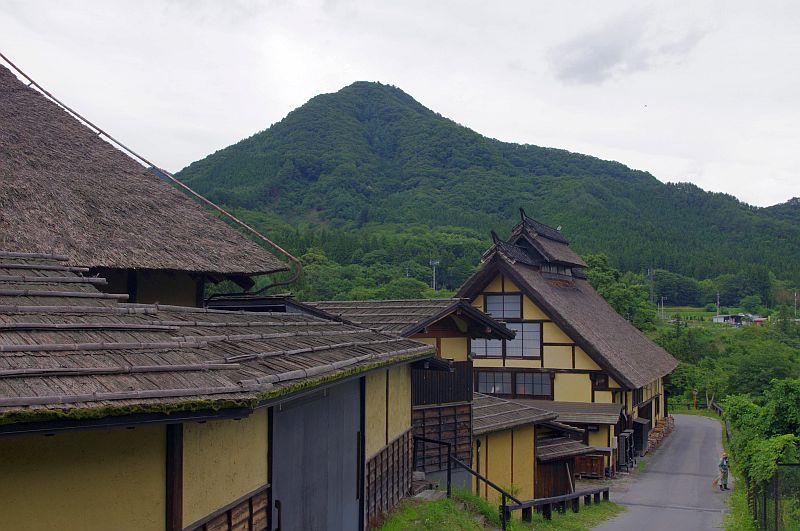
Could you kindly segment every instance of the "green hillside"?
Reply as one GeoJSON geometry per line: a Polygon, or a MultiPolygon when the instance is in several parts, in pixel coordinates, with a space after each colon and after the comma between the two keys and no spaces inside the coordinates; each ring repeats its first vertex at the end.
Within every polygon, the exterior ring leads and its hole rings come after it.
{"type": "Polygon", "coordinates": [[[194,163],[178,173],[179,178],[216,201],[229,205],[298,254],[318,245],[336,263],[390,264],[405,268],[406,274],[422,279],[429,256],[440,259],[443,284],[452,289],[465,278],[488,243],[490,228],[504,234],[517,220],[520,205],[532,216],[554,226],[560,225],[578,253],[606,253],[615,265],[630,272],[656,267],[702,279],[740,271],[744,266],[764,265],[778,277],[800,284],[800,230],[794,208],[773,210],[751,207],[728,195],[706,192],[691,184],[664,184],[645,172],[633,170],[621,164],[556,149],[507,143],[486,138],[428,109],[400,89],[376,83],[357,82],[335,93],[317,96],[268,129],[194,163]]]}

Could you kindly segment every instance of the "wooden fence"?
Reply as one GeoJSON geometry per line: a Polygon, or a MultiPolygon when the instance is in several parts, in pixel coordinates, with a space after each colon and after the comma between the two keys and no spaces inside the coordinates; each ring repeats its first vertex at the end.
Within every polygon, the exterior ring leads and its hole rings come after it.
{"type": "Polygon", "coordinates": [[[368,529],[384,513],[390,510],[405,496],[410,492],[411,488],[413,464],[413,437],[411,428],[391,442],[366,462],[366,470],[365,515],[368,529]]]}

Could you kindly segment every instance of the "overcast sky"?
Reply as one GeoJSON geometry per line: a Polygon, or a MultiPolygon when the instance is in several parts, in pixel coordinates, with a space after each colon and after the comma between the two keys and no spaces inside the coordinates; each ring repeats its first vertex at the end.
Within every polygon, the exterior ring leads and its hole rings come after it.
{"type": "Polygon", "coordinates": [[[316,94],[335,91],[359,79],[394,84],[428,107],[484,135],[507,141],[561,148],[614,160],[651,173],[663,181],[690,181],[708,190],[730,193],[751,204],[767,207],[800,194],[800,1],[581,2],[503,1],[468,2],[361,1],[78,1],[0,0],[0,50],[59,98],[156,163],[174,172],[195,160],[264,129],[316,94]]]}

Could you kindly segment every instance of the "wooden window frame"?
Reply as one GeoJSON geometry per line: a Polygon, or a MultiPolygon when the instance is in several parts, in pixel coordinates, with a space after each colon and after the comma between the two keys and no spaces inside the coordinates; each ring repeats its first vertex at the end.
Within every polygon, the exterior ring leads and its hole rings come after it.
{"type": "Polygon", "coordinates": [[[554,400],[555,375],[554,371],[506,367],[480,367],[474,369],[474,388],[476,392],[482,392],[478,390],[479,374],[482,372],[507,372],[511,374],[511,394],[505,394],[493,393],[491,396],[514,399],[513,398],[543,400],[554,400]],[[525,373],[548,374],[550,378],[550,396],[518,394],[516,393],[517,374],[523,374],[525,373]]]}
{"type": "MultiPolygon", "coordinates": [[[[523,293],[489,292],[482,292],[483,302],[482,310],[488,315],[507,324],[538,324],[539,328],[538,355],[526,356],[507,355],[507,346],[508,340],[501,340],[501,354],[498,356],[492,356],[474,353],[474,358],[481,359],[500,359],[504,360],[508,359],[517,360],[541,360],[543,356],[544,343],[543,324],[548,321],[533,319],[523,319],[524,314],[523,293]],[[488,313],[487,305],[487,298],[491,296],[514,296],[519,298],[520,314],[520,318],[511,318],[495,317],[488,313]]],[[[472,354],[472,346],[470,342],[469,349],[472,354]]]]}

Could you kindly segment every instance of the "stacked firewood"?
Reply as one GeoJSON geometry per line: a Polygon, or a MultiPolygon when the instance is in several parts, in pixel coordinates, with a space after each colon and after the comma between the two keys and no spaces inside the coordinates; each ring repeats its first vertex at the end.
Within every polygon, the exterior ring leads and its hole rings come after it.
{"type": "Polygon", "coordinates": [[[651,431],[648,437],[648,448],[651,450],[656,450],[666,436],[670,434],[674,426],[674,421],[673,417],[665,417],[657,422],[656,426],[651,431]]]}

